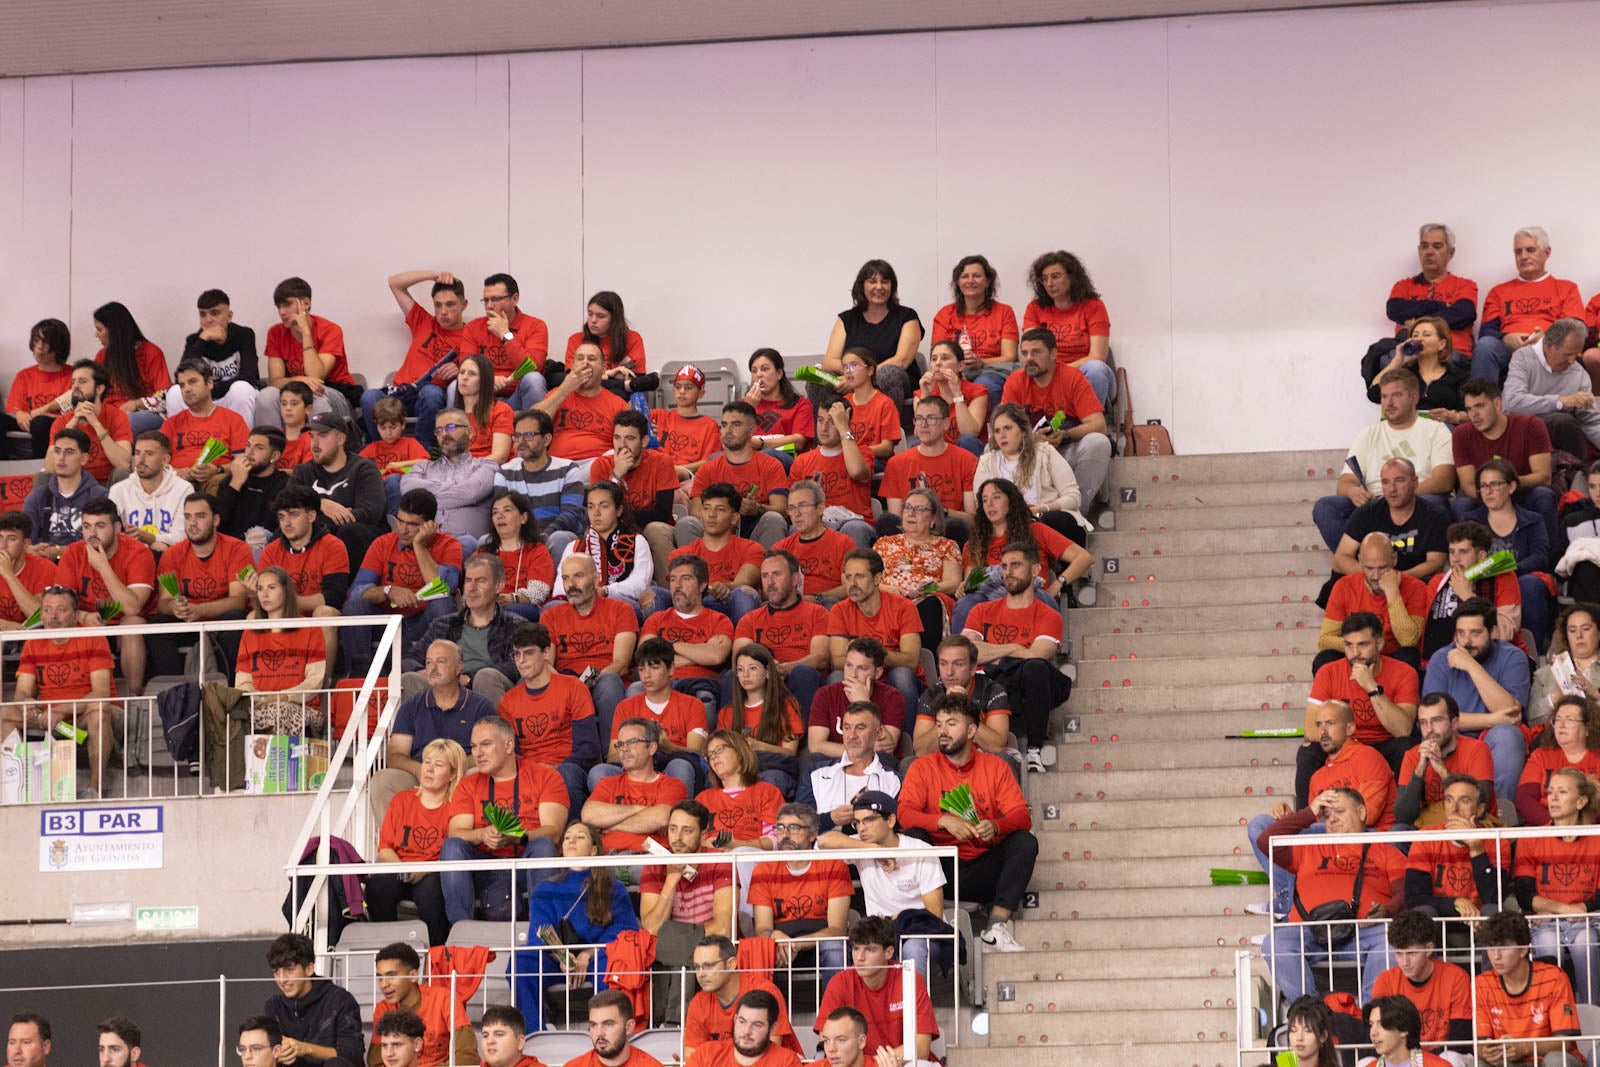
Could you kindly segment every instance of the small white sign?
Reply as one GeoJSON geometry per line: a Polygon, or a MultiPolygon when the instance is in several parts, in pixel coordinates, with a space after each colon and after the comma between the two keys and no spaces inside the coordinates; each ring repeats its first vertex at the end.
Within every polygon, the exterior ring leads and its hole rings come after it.
{"type": "Polygon", "coordinates": [[[156,869],[163,867],[163,809],[158,805],[45,809],[41,812],[39,866],[40,872],[57,872],[156,869]]]}
{"type": "Polygon", "coordinates": [[[151,932],[189,930],[197,930],[199,926],[199,906],[166,906],[164,907],[141,907],[136,910],[136,930],[140,932],[151,932]]]}

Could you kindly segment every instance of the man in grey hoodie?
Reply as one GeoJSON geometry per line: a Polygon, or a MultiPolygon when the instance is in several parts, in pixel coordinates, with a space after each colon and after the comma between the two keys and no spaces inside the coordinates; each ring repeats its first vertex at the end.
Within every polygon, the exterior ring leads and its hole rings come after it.
{"type": "Polygon", "coordinates": [[[165,434],[157,429],[140,433],[134,441],[132,475],[113,486],[109,494],[122,520],[124,532],[140,541],[157,554],[184,539],[183,503],[193,491],[192,485],[178,476],[170,464],[171,445],[165,434]]]}
{"type": "Polygon", "coordinates": [[[46,482],[33,490],[24,502],[23,509],[32,521],[35,534],[42,540],[32,548],[36,553],[52,560],[59,560],[62,549],[82,537],[82,507],[89,502],[107,496],[106,489],[84,469],[90,450],[89,438],[79,429],[67,428],[58,432],[48,454],[47,467],[54,472],[46,482]]]}

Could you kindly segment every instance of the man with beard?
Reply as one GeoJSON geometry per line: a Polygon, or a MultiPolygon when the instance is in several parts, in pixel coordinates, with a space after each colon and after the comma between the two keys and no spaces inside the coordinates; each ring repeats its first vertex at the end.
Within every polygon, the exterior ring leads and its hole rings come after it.
{"type": "MultiPolygon", "coordinates": [[[[772,937],[776,944],[778,966],[793,967],[815,948],[823,987],[844,965],[843,943],[852,890],[848,869],[838,860],[759,864],[750,881],[749,900],[752,907],[756,936],[772,937]]],[[[778,810],[775,827],[778,851],[809,851],[816,846],[820,822],[817,810],[807,803],[787,803],[778,810]]]]}
{"type": "Polygon", "coordinates": [[[203,491],[210,490],[221,477],[224,468],[217,462],[200,463],[200,457],[208,441],[214,439],[224,442],[229,453],[237,453],[246,448],[249,424],[232,411],[218,406],[211,396],[212,372],[209,363],[197,360],[180,363],[174,376],[183,400],[183,408],[169,415],[160,427],[171,442],[174,451],[172,462],[179,475],[203,491]]]}
{"type": "MultiPolygon", "coordinates": [[[[179,588],[175,596],[158,584],[157,613],[149,618],[151,623],[191,622],[244,619],[249,597],[240,575],[246,567],[254,567],[254,557],[245,542],[218,532],[218,518],[215,498],[195,492],[184,503],[185,540],[163,554],[158,574],[172,574],[179,588]]],[[[184,668],[178,649],[194,643],[194,636],[172,635],[150,643],[150,668],[153,675],[181,674],[184,668]]],[[[217,631],[214,635],[228,665],[236,661],[242,631],[217,631]]]]}
{"type": "Polygon", "coordinates": [[[882,588],[884,565],[882,557],[870,549],[856,549],[846,554],[841,571],[846,597],[831,608],[829,613],[830,657],[841,681],[851,643],[856,638],[864,636],[875,638],[885,649],[886,682],[902,694],[904,708],[915,708],[921,685],[917,675],[922,647],[922,622],[916,607],[906,598],[882,588]]]}
{"type": "Polygon", "coordinates": [[[291,482],[312,488],[321,499],[321,512],[336,536],[343,542],[351,561],[362,559],[367,549],[385,528],[385,496],[381,474],[371,460],[346,452],[347,424],[334,416],[318,415],[309,422],[307,431],[311,436],[312,460],[297,467],[291,475],[291,482]]]}
{"type": "Polygon", "coordinates": [[[714,935],[702,938],[693,949],[693,970],[699,989],[687,1006],[682,1040],[686,1056],[702,1045],[730,1039],[734,1036],[736,1008],[746,994],[758,990],[767,991],[777,1000],[779,1011],[774,1033],[785,1046],[798,1050],[799,1045],[791,1027],[782,995],[767,977],[756,973],[741,973],[738,969],[736,946],[729,938],[714,935]]]}
{"type": "Polygon", "coordinates": [[[70,409],[56,418],[51,427],[51,441],[64,428],[79,429],[90,441],[85,469],[101,484],[108,484],[114,469],[127,469],[131,462],[133,437],[127,414],[115,405],[106,406],[102,401],[109,386],[109,376],[104,365],[93,360],[82,360],[72,364],[70,409]]]}
{"type": "Polygon", "coordinates": [[[744,401],[731,401],[723,406],[721,418],[722,453],[710,458],[697,469],[690,491],[690,514],[676,522],[674,533],[676,544],[682,548],[704,534],[699,497],[708,486],[720,482],[731,483],[740,495],[738,534],[769,549],[788,532],[787,502],[790,480],[779,460],[755,448],[756,413],[753,406],[744,401]]]}
{"type": "Polygon", "coordinates": [[[1378,976],[1373,986],[1374,998],[1403,995],[1418,1008],[1421,1014],[1420,1040],[1432,1047],[1446,1042],[1470,1043],[1473,1034],[1472,977],[1463,968],[1434,956],[1439,940],[1439,924],[1435,918],[1419,910],[1406,910],[1395,916],[1389,925],[1388,940],[1397,964],[1378,976]]]}
{"type": "Polygon", "coordinates": [[[663,451],[646,448],[650,434],[649,421],[643,413],[629,408],[617,413],[613,420],[612,451],[595,459],[590,470],[590,483],[609,479],[624,487],[626,504],[632,509],[635,525],[641,529],[651,547],[655,570],[654,580],[658,583],[665,581],[667,561],[673,550],[673,504],[679,481],[673,462],[663,451]]]}
{"type": "Polygon", "coordinates": [[[553,769],[566,785],[570,811],[581,811],[587,795],[587,773],[600,756],[600,744],[592,701],[587,687],[577,678],[554,671],[551,633],[541,623],[520,622],[510,636],[511,654],[522,681],[505,692],[497,704],[498,713],[515,727],[518,757],[553,769]]]}
{"type": "Polygon", "coordinates": [[[144,1067],[140,1062],[142,1051],[142,1033],[136,1022],[124,1017],[111,1017],[97,1025],[98,1038],[97,1042],[99,1067],[144,1067]]]}
{"type": "Polygon", "coordinates": [[[1427,611],[1427,587],[1423,582],[1396,569],[1396,554],[1392,543],[1384,533],[1374,532],[1364,536],[1358,549],[1359,572],[1344,575],[1334,583],[1329,596],[1318,639],[1319,652],[1312,663],[1314,672],[1339,659],[1343,650],[1341,623],[1357,614],[1370,613],[1379,620],[1382,654],[1408,664],[1419,674],[1421,667],[1418,648],[1427,611]]]}
{"type": "Polygon", "coordinates": [[[245,450],[228,463],[226,475],[217,490],[222,532],[249,542],[252,530],[265,531],[268,537],[278,532],[276,498],[289,485],[290,473],[278,467],[286,444],[283,432],[272,426],[257,426],[250,431],[245,450]]]}
{"type": "MultiPolygon", "coordinates": [[[[967,694],[947,693],[934,704],[938,753],[912,762],[896,802],[901,826],[924,833],[936,846],[956,845],[961,865],[961,882],[971,900],[990,901],[990,923],[979,939],[988,948],[1011,953],[1023,950],[1013,937],[1011,919],[1032,876],[1038,850],[1027,801],[1004,759],[979,750],[975,743],[980,713],[975,701],[967,694]],[[975,823],[940,809],[941,797],[963,783],[971,789],[978,819],[975,823]]],[[[953,879],[954,865],[945,860],[946,878],[953,879]]]]}
{"type": "Polygon", "coordinates": [[[1453,522],[1447,530],[1447,567],[1427,582],[1427,606],[1419,652],[1424,669],[1433,654],[1447,648],[1453,641],[1453,617],[1460,602],[1475,596],[1489,599],[1497,608],[1497,637],[1510,641],[1527,652],[1521,637],[1523,609],[1517,574],[1507,572],[1494,577],[1471,580],[1464,573],[1488,557],[1493,549],[1492,532],[1482,522],[1453,522]]]}
{"type": "MultiPolygon", "coordinates": [[[[696,938],[712,934],[731,936],[734,907],[731,864],[716,863],[699,866],[686,862],[681,864],[643,866],[640,878],[639,918],[641,928],[662,938],[662,929],[669,924],[684,924],[696,929],[696,938]]],[[[686,857],[716,849],[702,847],[712,820],[709,810],[697,800],[684,800],[677,803],[669,814],[667,825],[668,847],[673,854],[686,857]]]]}
{"type": "MultiPolygon", "coordinates": [[[[98,612],[113,601],[123,609],[108,625],[131,625],[145,621],[144,616],[154,615],[155,562],[151,551],[137,540],[118,530],[118,508],[109,498],[88,503],[83,514],[83,540],[70,545],[63,554],[56,575],[61,584],[78,594],[78,621],[83,625],[105,625],[98,612]]],[[[118,650],[122,674],[132,694],[141,692],[146,678],[146,647],[142,634],[130,633],[118,638],[118,650]]]]}
{"type": "Polygon", "coordinates": [[[1526,743],[1520,727],[1531,684],[1527,655],[1509,643],[1493,638],[1497,623],[1496,609],[1488,600],[1474,597],[1462,602],[1455,614],[1455,645],[1432,656],[1423,684],[1423,692],[1449,694],[1460,708],[1458,732],[1487,742],[1493,758],[1495,793],[1502,801],[1513,803],[1526,756],[1526,743]]]}
{"type": "Polygon", "coordinates": [[[740,997],[734,1014],[732,1038],[700,1044],[686,1061],[686,1067],[799,1067],[799,1057],[790,1048],[772,1042],[772,1036],[784,1015],[776,995],[765,990],[755,989],[740,997]]]}
{"type": "MultiPolygon", "coordinates": [[[[183,538],[182,505],[193,490],[170,466],[171,444],[159,429],[140,433],[134,441],[132,456],[133,474],[110,488],[108,496],[115,505],[127,533],[152,552],[161,552],[183,538]]],[[[230,493],[225,482],[221,492],[225,497],[230,493]]]]}
{"type": "Polygon", "coordinates": [[[1033,543],[1012,543],[1001,551],[1001,569],[1005,598],[980,603],[969,612],[962,633],[976,644],[985,673],[1005,686],[1018,726],[1030,773],[1043,773],[1042,745],[1048,740],[1050,712],[1069,697],[1072,684],[1053,664],[1061,643],[1062,621],[1060,613],[1036,598],[1034,577],[1039,564],[1039,550],[1033,543]]]}
{"type": "Polygon", "coordinates": [[[439,506],[438,522],[441,529],[462,541],[464,554],[471,555],[480,540],[490,532],[490,498],[494,489],[497,466],[492,459],[475,457],[469,452],[473,431],[465,414],[457,409],[439,412],[434,428],[441,455],[437,460],[420,460],[400,479],[402,493],[418,488],[425,489],[433,494],[439,506]]]}
{"type": "MultiPolygon", "coordinates": [[[[767,550],[760,566],[760,581],[766,603],[746,614],[737,625],[732,647],[735,655],[748,643],[760,643],[770,650],[790,692],[802,708],[809,708],[823,681],[823,673],[829,669],[827,609],[818,604],[802,599],[798,586],[803,566],[794,554],[781,548],[767,550]]],[[[723,704],[732,705],[732,675],[725,672],[723,682],[723,704]]]]}
{"type": "Polygon", "coordinates": [[[636,614],[626,602],[598,595],[598,573],[593,557],[575,552],[562,561],[559,571],[566,599],[547,605],[540,616],[554,638],[555,667],[559,672],[583,678],[589,670],[596,672],[589,682],[601,739],[608,742],[613,735],[615,710],[625,697],[630,667],[639,637],[639,624],[636,614]]]}
{"type": "Polygon", "coordinates": [[[1485,742],[1456,733],[1461,709],[1448,694],[1431,692],[1421,698],[1416,714],[1417,726],[1421,736],[1420,744],[1406,751],[1399,770],[1395,809],[1396,822],[1412,826],[1422,826],[1423,814],[1444,800],[1444,783],[1451,775],[1464,775],[1481,782],[1491,782],[1494,776],[1492,755],[1485,742]]]}
{"type": "Polygon", "coordinates": [[[1008,377],[1002,393],[1002,403],[1020,403],[1037,425],[1034,435],[1040,443],[1057,448],[1068,461],[1078,481],[1085,512],[1093,505],[1108,475],[1111,447],[1103,408],[1086,376],[1077,368],[1056,360],[1056,336],[1046,327],[1036,327],[1024,332],[1019,340],[1018,353],[1022,366],[1008,377]],[[1066,424],[1059,430],[1048,425],[1058,412],[1066,417],[1066,424]]]}
{"type": "Polygon", "coordinates": [[[90,501],[106,498],[107,490],[83,468],[88,455],[89,441],[83,430],[65,429],[58,433],[49,450],[47,463],[52,473],[47,480],[29,493],[23,504],[23,511],[28,515],[39,540],[32,549],[47,558],[59,560],[65,547],[81,538],[82,508],[90,501]]]}
{"type": "MultiPolygon", "coordinates": [[[[546,1067],[535,1057],[525,1055],[523,1051],[526,1029],[525,1019],[521,1012],[511,1005],[491,1005],[483,1011],[479,1033],[479,1046],[483,1067],[546,1067]]],[[[609,995],[600,992],[594,999],[609,995]]]]}
{"type": "Polygon", "coordinates": [[[1452,432],[1452,452],[1458,476],[1458,493],[1451,503],[1451,513],[1458,522],[1468,520],[1478,502],[1476,470],[1491,458],[1499,456],[1511,464],[1519,477],[1514,489],[1519,503],[1545,517],[1552,545],[1558,543],[1557,495],[1552,487],[1552,445],[1545,424],[1534,415],[1504,413],[1500,383],[1480,376],[1469,379],[1460,389],[1468,419],[1452,432]]]}
{"type": "MultiPolygon", "coordinates": [[[[417,594],[436,579],[444,581],[452,593],[460,586],[462,558],[460,542],[437,529],[435,500],[426,490],[417,489],[403,495],[396,516],[397,530],[377,537],[363,555],[361,565],[343,608],[343,615],[359,617],[399,613],[403,618],[403,639],[409,643],[417,641],[432,623],[451,614],[453,599],[447,595],[422,602],[417,594]]],[[[371,627],[345,627],[340,637],[350,670],[364,669],[371,659],[375,632],[371,627]]],[[[324,514],[336,503],[323,499],[324,514]]],[[[351,462],[371,463],[355,456],[351,462]]]]}
{"type": "MultiPolygon", "coordinates": [[[[592,1050],[568,1061],[563,1067],[662,1067],[659,1061],[649,1054],[633,1046],[631,1042],[635,1026],[634,1008],[630,997],[622,990],[608,989],[595,994],[590,1000],[588,1010],[589,1028],[592,1050]]],[[[536,1064],[525,1064],[508,1060],[496,1062],[485,1057],[487,1067],[532,1067],[536,1064]]],[[[487,1027],[488,1013],[484,1020],[487,1027]]]]}
{"type": "Polygon", "coordinates": [[[803,599],[826,610],[845,597],[842,578],[843,560],[848,553],[861,545],[847,533],[826,527],[822,518],[828,506],[826,493],[819,482],[802,478],[789,487],[788,514],[794,528],[792,533],[778,541],[772,548],[793,554],[806,579],[803,599]]]}
{"type": "Polygon", "coordinates": [[[552,417],[546,412],[536,408],[517,413],[513,436],[514,457],[498,469],[495,486],[516,490],[527,499],[553,559],[559,560],[562,552],[584,528],[587,522],[584,503],[585,473],[575,461],[552,456],[549,450],[554,434],[552,417]]]}
{"type": "MultiPolygon", "coordinates": [[[[1272,875],[1267,856],[1267,845],[1271,837],[1304,833],[1332,832],[1316,825],[1335,788],[1350,788],[1362,795],[1369,828],[1384,830],[1393,825],[1392,808],[1395,786],[1392,770],[1379,752],[1356,739],[1353,713],[1347,704],[1331,700],[1316,708],[1312,729],[1317,751],[1324,757],[1324,764],[1310,776],[1308,787],[1309,803],[1297,811],[1288,801],[1278,803],[1269,814],[1254,816],[1247,825],[1247,835],[1262,869],[1272,875]]],[[[1279,872],[1275,876],[1275,893],[1271,915],[1287,915],[1294,889],[1293,879],[1279,872]]],[[[1250,914],[1267,914],[1268,905],[1251,903],[1245,907],[1250,914]]]]}
{"type": "Polygon", "coordinates": [[[696,696],[706,705],[708,730],[713,727],[721,695],[717,674],[729,663],[734,629],[727,616],[703,606],[709,573],[705,560],[692,554],[673,557],[669,567],[669,588],[672,605],[649,616],[640,630],[641,639],[658,636],[674,645],[673,688],[696,696]]]}

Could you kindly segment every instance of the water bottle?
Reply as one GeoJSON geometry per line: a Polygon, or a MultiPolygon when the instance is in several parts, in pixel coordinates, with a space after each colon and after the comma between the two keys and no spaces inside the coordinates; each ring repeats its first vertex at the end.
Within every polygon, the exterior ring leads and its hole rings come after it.
{"type": "Polygon", "coordinates": [[[967,328],[963,327],[958,337],[958,344],[962,352],[964,358],[972,356],[973,350],[973,346],[971,336],[967,328]]]}

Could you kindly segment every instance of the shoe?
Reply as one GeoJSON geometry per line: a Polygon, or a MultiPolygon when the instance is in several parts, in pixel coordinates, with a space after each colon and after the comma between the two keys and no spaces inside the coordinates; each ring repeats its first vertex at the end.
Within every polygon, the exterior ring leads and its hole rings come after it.
{"type": "Polygon", "coordinates": [[[1011,924],[1009,920],[999,920],[992,923],[979,938],[980,942],[988,949],[1004,952],[1020,952],[1025,951],[1024,947],[1017,943],[1011,931],[1011,924]]]}
{"type": "Polygon", "coordinates": [[[1269,903],[1253,902],[1245,905],[1245,913],[1253,915],[1271,917],[1275,917],[1273,909],[1269,903]]]}
{"type": "Polygon", "coordinates": [[[1037,748],[1029,748],[1026,754],[1027,768],[1029,773],[1044,773],[1046,770],[1041,750],[1037,748]]]}
{"type": "Polygon", "coordinates": [[[79,786],[76,792],[76,798],[79,800],[96,800],[100,799],[99,793],[94,787],[87,785],[79,786]]]}

